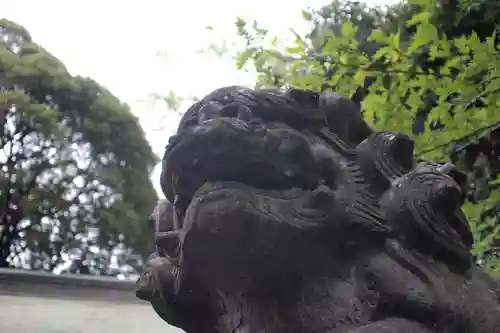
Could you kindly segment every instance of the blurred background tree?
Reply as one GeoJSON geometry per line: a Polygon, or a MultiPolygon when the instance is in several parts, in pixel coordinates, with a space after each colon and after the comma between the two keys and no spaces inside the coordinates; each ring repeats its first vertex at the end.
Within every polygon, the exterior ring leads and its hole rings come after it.
{"type": "Polygon", "coordinates": [[[67,272],[114,275],[133,272],[135,266],[141,265],[141,257],[153,249],[151,242],[153,238],[146,227],[146,219],[158,199],[149,175],[158,161],[146,139],[137,119],[112,93],[91,79],[71,75],[60,61],[34,42],[23,27],[7,20],[0,20],[0,119],[3,129],[0,139],[0,267],[12,267],[47,270],[58,273],[67,272]]]}

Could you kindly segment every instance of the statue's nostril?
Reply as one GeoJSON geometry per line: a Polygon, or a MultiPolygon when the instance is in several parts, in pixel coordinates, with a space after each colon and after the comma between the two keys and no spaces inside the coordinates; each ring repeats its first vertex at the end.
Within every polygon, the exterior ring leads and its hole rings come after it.
{"type": "Polygon", "coordinates": [[[223,117],[235,118],[238,117],[238,105],[234,104],[230,104],[232,105],[225,106],[221,111],[220,109],[220,116],[223,117]]]}
{"type": "Polygon", "coordinates": [[[211,119],[215,119],[221,117],[220,112],[223,108],[221,104],[217,102],[208,102],[202,106],[198,112],[198,123],[200,124],[211,119]]]}
{"type": "Polygon", "coordinates": [[[242,104],[237,103],[233,103],[223,107],[219,112],[219,117],[237,118],[244,121],[248,122],[249,121],[253,118],[251,109],[250,108],[242,104]]]}

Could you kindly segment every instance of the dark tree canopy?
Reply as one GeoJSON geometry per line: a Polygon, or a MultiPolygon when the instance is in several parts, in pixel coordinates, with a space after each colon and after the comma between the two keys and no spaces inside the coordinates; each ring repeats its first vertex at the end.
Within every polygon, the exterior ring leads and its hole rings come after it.
{"type": "Polygon", "coordinates": [[[145,218],[156,202],[157,196],[149,177],[157,159],[147,141],[137,119],[125,104],[121,102],[109,91],[91,79],[72,75],[66,70],[65,65],[32,40],[29,33],[22,27],[5,19],[0,21],[0,118],[3,128],[0,142],[0,266],[21,266],[21,253],[26,259],[22,267],[52,269],[62,262],[62,257],[78,252],[78,266],[75,270],[85,272],[106,273],[102,261],[102,252],[96,252],[93,245],[109,251],[119,245],[143,254],[150,250],[151,243],[146,241],[148,234],[142,227],[145,218]]]}

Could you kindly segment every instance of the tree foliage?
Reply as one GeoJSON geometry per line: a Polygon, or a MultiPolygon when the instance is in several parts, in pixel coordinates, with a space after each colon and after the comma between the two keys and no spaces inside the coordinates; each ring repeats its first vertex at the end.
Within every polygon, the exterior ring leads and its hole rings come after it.
{"type": "Polygon", "coordinates": [[[0,140],[0,265],[52,270],[62,264],[65,258],[77,258],[71,270],[98,274],[105,273],[109,265],[103,262],[118,245],[125,249],[132,248],[142,254],[147,252],[150,236],[145,234],[145,220],[156,201],[156,193],[148,177],[157,161],[136,118],[125,104],[121,103],[112,93],[91,79],[71,75],[60,61],[34,42],[25,28],[6,20],[0,20],[0,119],[3,129],[0,140]]]}
{"type": "Polygon", "coordinates": [[[500,54],[495,23],[500,19],[500,6],[490,1],[412,0],[389,8],[372,8],[356,2],[334,2],[329,6],[313,12],[303,11],[303,18],[311,23],[311,31],[305,35],[294,32],[295,42],[283,45],[268,31],[257,24],[251,25],[240,19],[236,23],[238,34],[246,40],[246,47],[237,54],[237,66],[241,69],[249,66],[258,72],[258,86],[279,88],[292,87],[320,91],[331,89],[351,97],[360,102],[365,118],[374,129],[410,133],[416,142],[416,156],[437,161],[453,160],[470,173],[471,188],[465,208],[475,237],[474,253],[480,263],[493,273],[500,274],[499,254],[500,240],[500,227],[498,222],[500,199],[497,179],[499,154],[493,151],[500,148],[494,136],[500,122],[500,54]],[[482,140],[487,140],[487,153],[472,149],[482,140]]]}

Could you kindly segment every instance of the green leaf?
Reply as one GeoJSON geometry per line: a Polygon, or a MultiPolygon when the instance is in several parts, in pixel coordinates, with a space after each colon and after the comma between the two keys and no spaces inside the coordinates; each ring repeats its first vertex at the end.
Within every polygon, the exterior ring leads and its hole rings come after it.
{"type": "Polygon", "coordinates": [[[380,48],[375,54],[373,57],[375,60],[379,60],[389,54],[392,49],[391,47],[387,46],[380,48]]]}
{"type": "Polygon", "coordinates": [[[488,83],[486,89],[484,89],[488,92],[495,92],[499,93],[500,91],[500,78],[496,77],[498,78],[493,79],[488,83]]]}
{"type": "Polygon", "coordinates": [[[385,97],[380,95],[374,94],[370,94],[362,101],[362,106],[364,118],[370,125],[374,126],[375,115],[379,116],[380,111],[383,111],[386,107],[386,101],[385,97]]]}
{"type": "Polygon", "coordinates": [[[413,42],[410,45],[408,49],[409,52],[412,52],[425,45],[429,45],[435,43],[438,39],[438,32],[436,27],[431,24],[427,23],[423,24],[417,26],[417,30],[413,38],[413,42]]]}
{"type": "Polygon", "coordinates": [[[381,30],[374,30],[368,38],[368,42],[369,41],[382,44],[388,44],[389,37],[386,33],[381,30]]]}
{"type": "Polygon", "coordinates": [[[461,36],[461,37],[454,39],[454,46],[458,48],[459,52],[462,54],[468,54],[470,51],[470,43],[466,36],[461,36]]]}
{"type": "Polygon", "coordinates": [[[295,47],[289,47],[285,49],[286,53],[289,54],[293,55],[297,54],[301,54],[304,50],[302,47],[298,46],[293,46],[295,47]]]}
{"type": "Polygon", "coordinates": [[[358,70],[355,74],[353,79],[355,84],[359,85],[357,86],[362,86],[365,84],[365,80],[367,75],[367,72],[363,70],[358,70]]]}
{"type": "Polygon", "coordinates": [[[487,37],[486,42],[487,47],[489,52],[491,53],[495,53],[497,51],[496,48],[497,31],[495,30],[493,33],[493,35],[489,37],[487,37]]]}
{"type": "Polygon", "coordinates": [[[421,6],[425,8],[430,8],[435,7],[435,1],[433,0],[408,0],[409,3],[413,5],[421,6]]]}
{"type": "Polygon", "coordinates": [[[308,21],[312,21],[313,17],[313,16],[310,12],[303,10],[302,11],[302,16],[304,19],[304,20],[308,21]]]}
{"type": "Polygon", "coordinates": [[[238,54],[236,61],[236,66],[238,70],[242,69],[251,57],[254,56],[257,50],[257,48],[253,47],[251,47],[238,54]]]}
{"type": "Polygon", "coordinates": [[[396,50],[400,50],[401,46],[400,41],[401,34],[399,30],[393,37],[393,45],[396,50]]]}
{"type": "Polygon", "coordinates": [[[424,12],[420,12],[412,16],[409,20],[405,22],[405,24],[407,27],[411,27],[420,24],[424,24],[429,23],[431,15],[431,13],[426,11],[422,11],[424,12]]]}
{"type": "Polygon", "coordinates": [[[247,22],[242,18],[238,17],[235,22],[235,25],[237,29],[237,34],[240,36],[245,36],[246,32],[246,28],[247,22]]]}
{"type": "Polygon", "coordinates": [[[358,29],[351,21],[346,21],[348,22],[343,23],[341,28],[343,36],[349,38],[353,38],[354,40],[358,29]]]}

